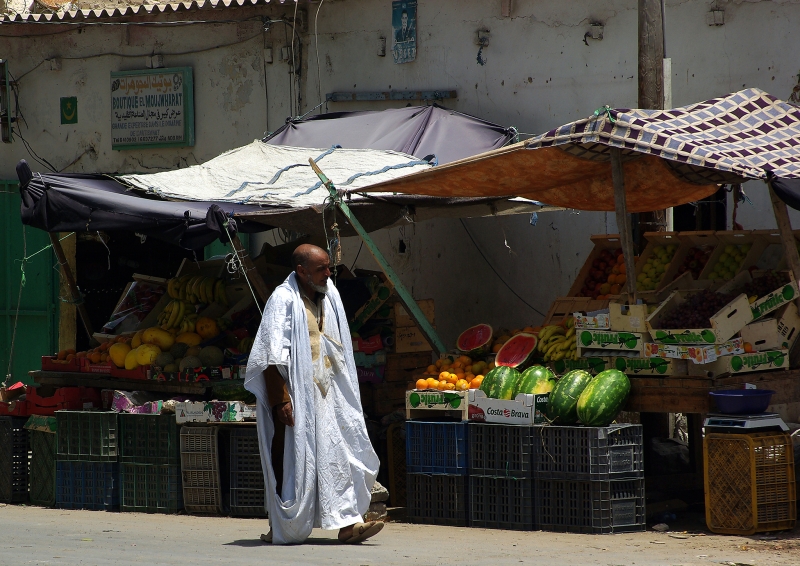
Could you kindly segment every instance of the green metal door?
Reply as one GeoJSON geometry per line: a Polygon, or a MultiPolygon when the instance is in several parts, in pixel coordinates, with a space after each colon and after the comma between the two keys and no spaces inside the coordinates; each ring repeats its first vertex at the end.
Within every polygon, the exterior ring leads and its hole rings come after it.
{"type": "Polygon", "coordinates": [[[58,346],[58,296],[59,276],[54,267],[56,261],[52,251],[48,249],[32,258],[24,266],[26,283],[20,292],[22,258],[31,255],[49,245],[48,233],[38,229],[23,226],[20,217],[20,197],[17,182],[0,181],[0,218],[3,239],[0,248],[0,263],[3,273],[0,277],[0,382],[5,381],[8,371],[13,339],[13,355],[11,369],[11,383],[18,381],[30,382],[28,371],[41,368],[41,355],[53,354],[58,346]]]}

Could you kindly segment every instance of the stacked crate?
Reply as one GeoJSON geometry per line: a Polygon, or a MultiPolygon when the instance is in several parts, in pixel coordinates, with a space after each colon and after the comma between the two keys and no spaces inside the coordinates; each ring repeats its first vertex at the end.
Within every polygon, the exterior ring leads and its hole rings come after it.
{"type": "Polygon", "coordinates": [[[33,504],[49,507],[55,506],[56,492],[56,448],[55,417],[41,417],[45,425],[44,430],[36,428],[31,428],[28,422],[28,429],[30,449],[29,492],[29,500],[33,504]]]}
{"type": "Polygon", "coordinates": [[[70,509],[112,510],[119,507],[118,414],[113,412],[56,411],[57,432],[56,465],[56,507],[70,509]]]}
{"type": "Polygon", "coordinates": [[[408,519],[413,522],[452,526],[468,526],[468,476],[467,423],[407,421],[406,426],[406,506],[408,519]]]}
{"type": "Polygon", "coordinates": [[[183,426],[180,431],[180,445],[181,467],[184,506],[187,512],[195,513],[223,514],[225,510],[222,495],[222,488],[219,463],[219,426],[183,426]]]}
{"type": "Polygon", "coordinates": [[[622,424],[603,427],[534,426],[531,435],[534,452],[533,462],[535,482],[536,526],[541,530],[597,534],[641,531],[645,529],[645,501],[642,429],[641,425],[622,424]]]}
{"type": "Polygon", "coordinates": [[[469,435],[469,509],[471,526],[477,527],[527,531],[534,529],[534,488],[532,465],[531,427],[494,424],[470,423],[468,427],[469,435]]]}
{"type": "Polygon", "coordinates": [[[7,503],[23,503],[27,501],[28,489],[28,454],[29,446],[27,432],[24,427],[27,418],[5,416],[0,418],[0,502],[7,503]]]}
{"type": "Polygon", "coordinates": [[[265,487],[257,431],[254,425],[230,430],[230,515],[239,516],[266,517],[265,500],[265,487]]]}
{"type": "Polygon", "coordinates": [[[120,438],[120,510],[124,512],[175,513],[184,508],[181,481],[179,433],[175,415],[127,414],[119,414],[120,438]]]}

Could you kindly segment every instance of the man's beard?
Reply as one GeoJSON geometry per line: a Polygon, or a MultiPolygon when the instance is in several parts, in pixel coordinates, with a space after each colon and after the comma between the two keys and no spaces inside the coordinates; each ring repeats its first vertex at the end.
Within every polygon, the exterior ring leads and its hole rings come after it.
{"type": "Polygon", "coordinates": [[[320,286],[315,284],[311,281],[309,279],[309,285],[314,291],[319,293],[326,294],[328,291],[328,281],[326,278],[325,284],[320,286]]]}

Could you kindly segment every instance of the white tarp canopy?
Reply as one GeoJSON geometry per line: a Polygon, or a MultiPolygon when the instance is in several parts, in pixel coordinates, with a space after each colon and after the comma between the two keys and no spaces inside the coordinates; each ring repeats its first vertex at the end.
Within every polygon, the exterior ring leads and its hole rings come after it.
{"type": "MultiPolygon", "coordinates": [[[[170,200],[199,201],[211,201],[296,208],[315,207],[321,205],[329,194],[309,165],[309,158],[313,158],[338,189],[352,191],[428,169],[434,164],[400,152],[387,150],[327,148],[315,149],[270,145],[257,140],[251,144],[228,151],[202,164],[171,171],[147,174],[124,175],[117,178],[133,187],[170,200]]],[[[354,200],[362,197],[352,194],[354,200]]]]}

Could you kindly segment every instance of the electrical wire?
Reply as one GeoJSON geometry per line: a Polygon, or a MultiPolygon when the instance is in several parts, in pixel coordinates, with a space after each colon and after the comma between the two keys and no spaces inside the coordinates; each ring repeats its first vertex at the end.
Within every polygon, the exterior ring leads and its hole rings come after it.
{"type": "Polygon", "coordinates": [[[25,284],[24,271],[24,263],[27,256],[27,245],[26,228],[23,224],[23,262],[21,267],[22,273],[20,277],[20,281],[17,304],[11,342],[10,346],[8,364],[5,385],[8,386],[12,385],[11,380],[14,351],[15,341],[16,335],[23,288],[25,284]]]}
{"type": "Polygon", "coordinates": [[[321,82],[320,64],[318,44],[318,18],[320,10],[325,0],[321,0],[315,15],[314,30],[315,41],[316,59],[317,68],[318,86],[318,100],[320,100],[320,104],[316,107],[318,108],[322,105],[321,82]]]}
{"type": "Polygon", "coordinates": [[[40,157],[33,149],[29,142],[24,138],[19,130],[16,130],[14,133],[22,140],[23,144],[31,157],[36,160],[39,164],[48,169],[53,173],[57,173],[59,171],[45,159],[40,157]]]}
{"type": "Polygon", "coordinates": [[[460,219],[462,226],[480,255],[502,283],[522,302],[531,309],[542,316],[546,316],[547,315],[530,304],[513,289],[503,278],[494,267],[485,255],[473,237],[466,225],[464,219],[460,219]]]}
{"type": "Polygon", "coordinates": [[[351,266],[350,271],[352,273],[357,261],[359,257],[364,243],[362,239],[359,249],[355,258],[351,266]]]}

